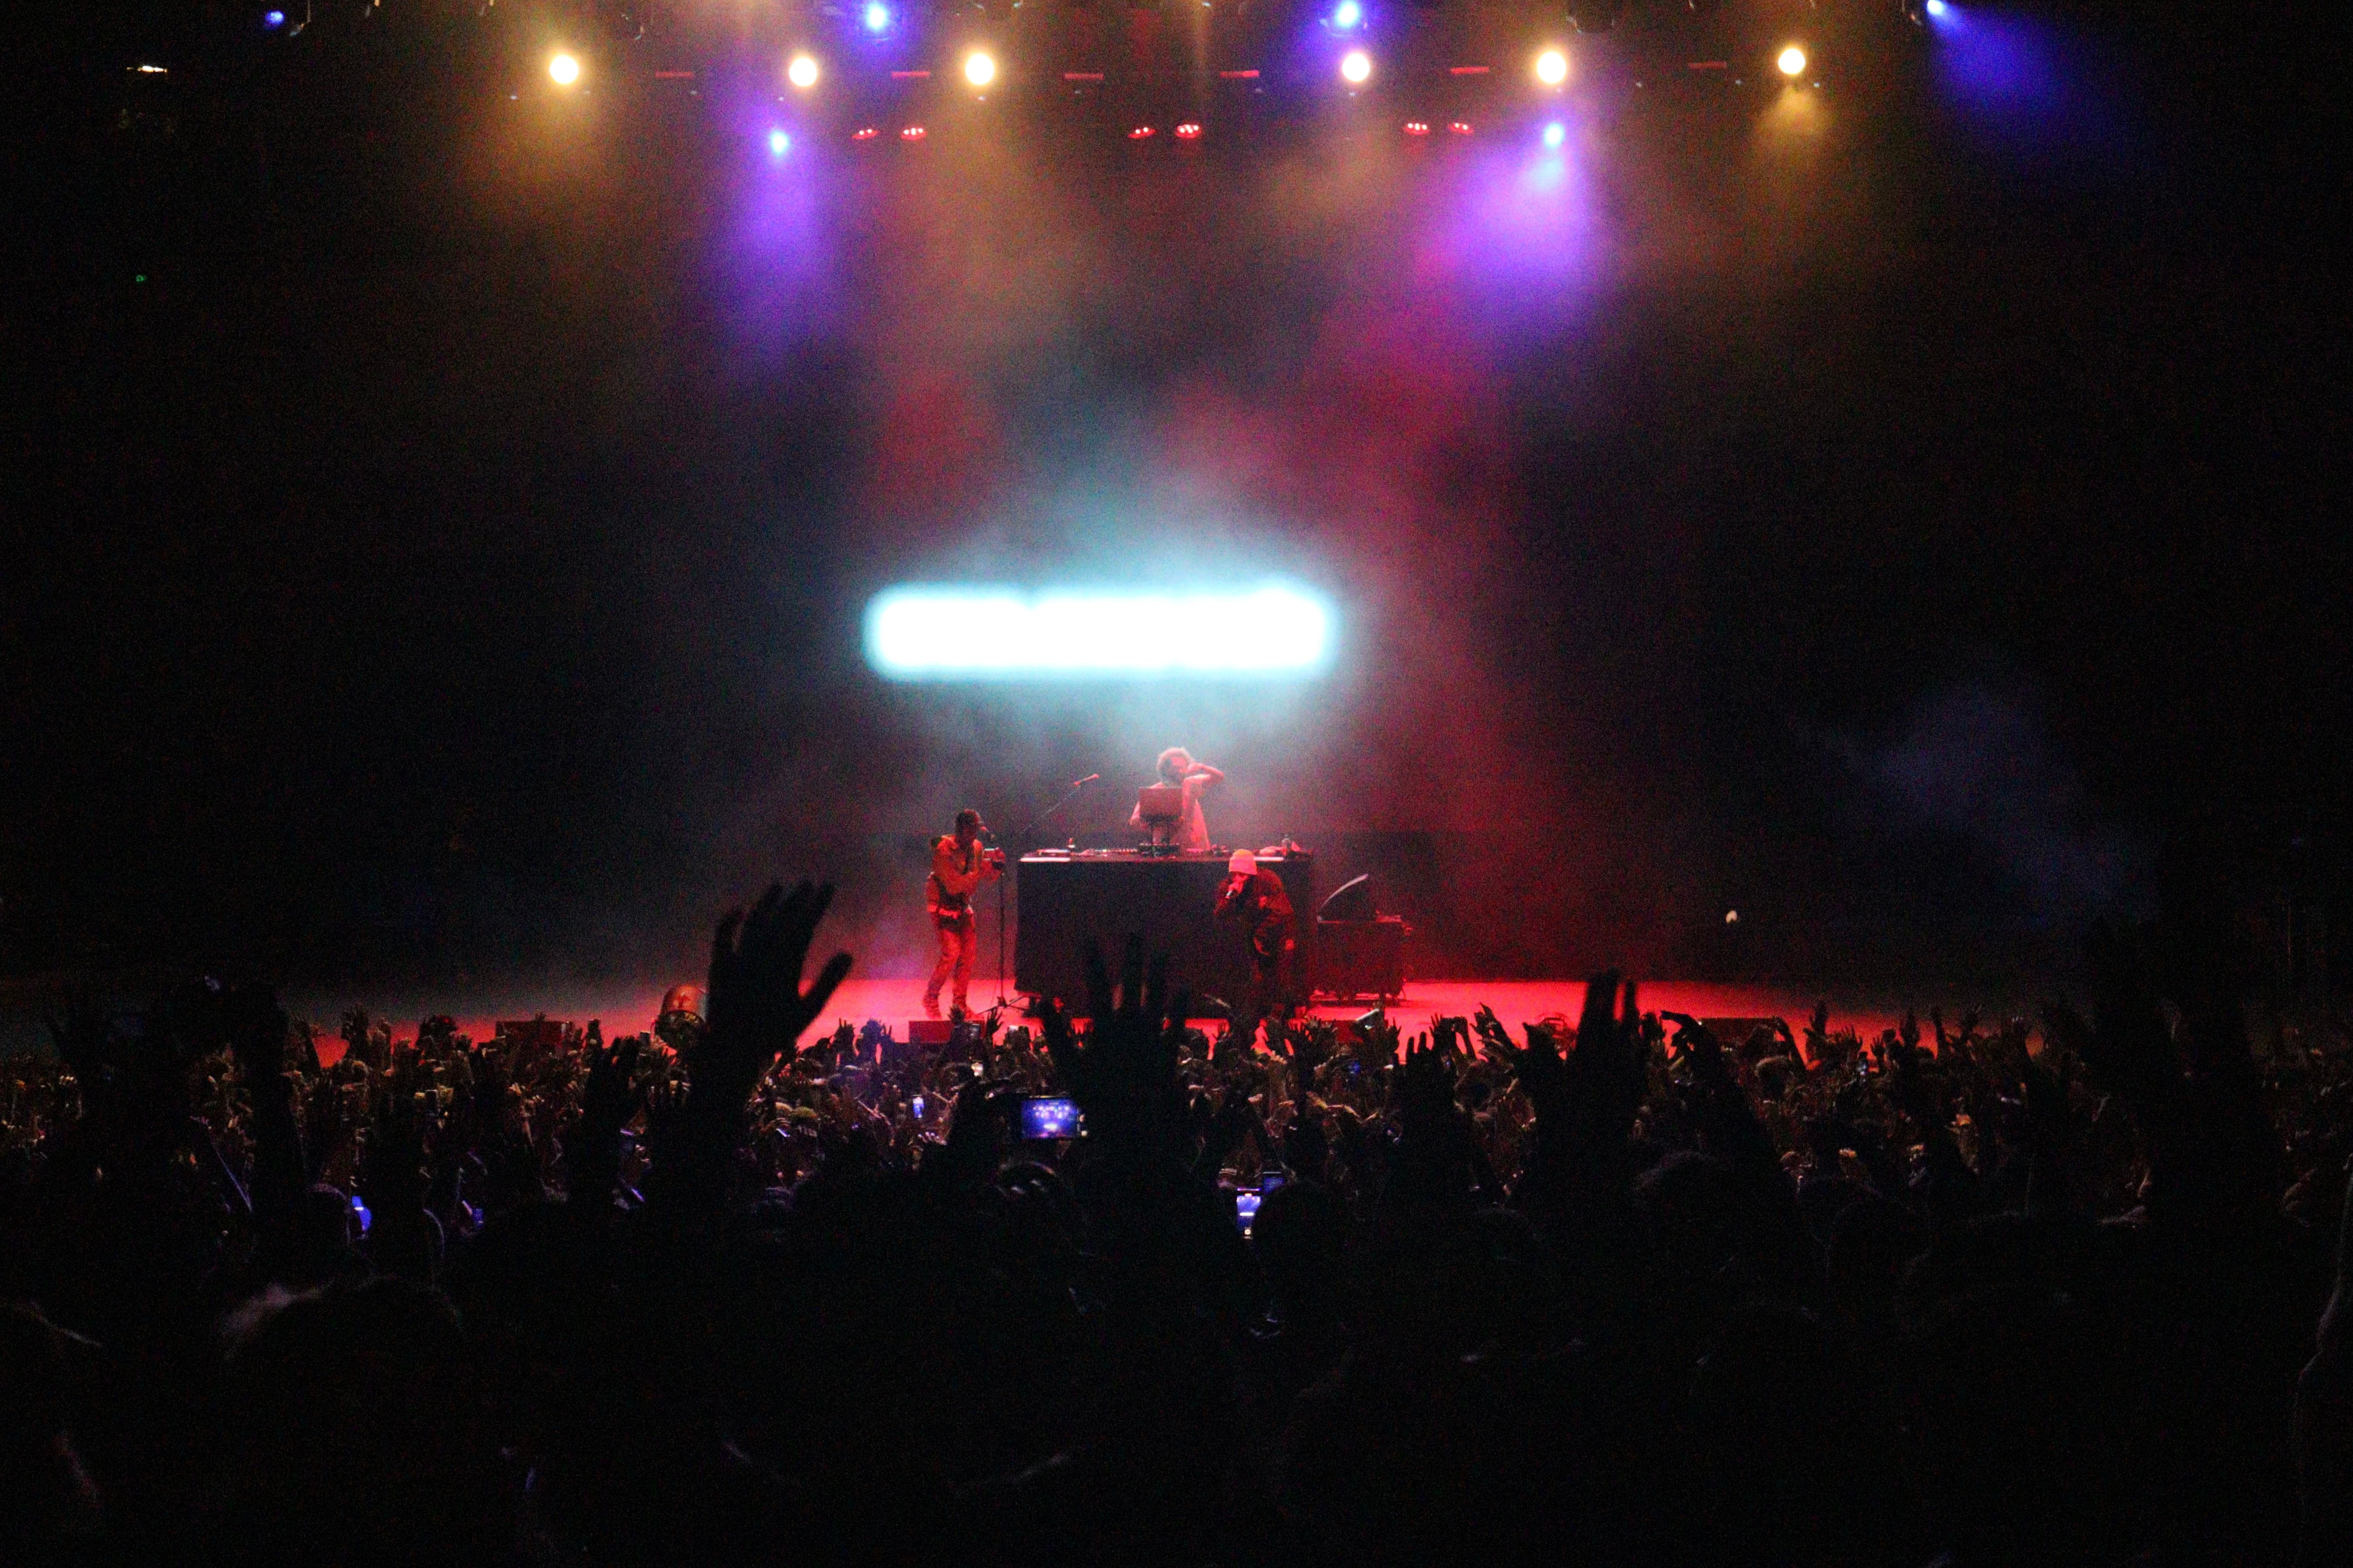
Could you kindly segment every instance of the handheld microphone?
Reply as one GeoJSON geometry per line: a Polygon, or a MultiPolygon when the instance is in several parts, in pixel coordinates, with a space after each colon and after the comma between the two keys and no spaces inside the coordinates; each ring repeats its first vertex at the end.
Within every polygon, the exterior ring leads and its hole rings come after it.
{"type": "Polygon", "coordinates": [[[1102,775],[1098,773],[1092,773],[1074,782],[1071,787],[1074,790],[1082,786],[1087,784],[1099,781],[1102,775]]]}

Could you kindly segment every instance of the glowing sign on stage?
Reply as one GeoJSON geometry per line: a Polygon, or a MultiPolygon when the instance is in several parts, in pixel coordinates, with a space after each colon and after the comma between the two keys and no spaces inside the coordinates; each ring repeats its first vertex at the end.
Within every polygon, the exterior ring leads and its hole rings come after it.
{"type": "Polygon", "coordinates": [[[865,617],[865,651],[872,668],[891,679],[907,680],[1208,678],[1260,679],[1308,677],[1329,666],[1336,641],[1337,617],[1324,599],[1289,584],[1267,584],[1241,591],[1027,590],[997,585],[902,585],[885,590],[870,602],[865,617]]]}

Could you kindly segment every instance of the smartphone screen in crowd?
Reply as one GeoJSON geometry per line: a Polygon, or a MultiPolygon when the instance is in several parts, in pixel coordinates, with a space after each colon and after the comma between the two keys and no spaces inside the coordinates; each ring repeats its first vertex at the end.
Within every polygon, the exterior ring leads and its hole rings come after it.
{"type": "Polygon", "coordinates": [[[1243,1236],[1247,1237],[1251,1235],[1256,1215],[1261,1201],[1261,1194],[1258,1188],[1240,1188],[1235,1191],[1235,1206],[1238,1224],[1243,1236]]]}
{"type": "Polygon", "coordinates": [[[1075,1100],[1059,1097],[1032,1097],[1022,1100],[1020,1113],[1021,1136],[1030,1141],[1075,1138],[1080,1132],[1080,1112],[1075,1100]]]}

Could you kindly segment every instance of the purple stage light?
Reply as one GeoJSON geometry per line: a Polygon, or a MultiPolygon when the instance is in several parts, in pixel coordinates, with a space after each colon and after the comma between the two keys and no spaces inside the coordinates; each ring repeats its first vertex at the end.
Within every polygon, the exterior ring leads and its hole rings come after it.
{"type": "Polygon", "coordinates": [[[284,11],[278,9],[271,9],[264,14],[263,20],[265,26],[275,29],[283,26],[287,18],[284,11]]]}
{"type": "Polygon", "coordinates": [[[1542,142],[1546,149],[1556,151],[1564,146],[1566,139],[1566,126],[1559,122],[1546,124],[1542,132],[1542,142]]]}
{"type": "Polygon", "coordinates": [[[772,129],[767,134],[767,145],[772,157],[781,159],[789,152],[791,143],[789,134],[782,129],[772,129]]]}
{"type": "Polygon", "coordinates": [[[1361,0],[1341,0],[1331,16],[1334,27],[1343,30],[1352,30],[1363,22],[1365,14],[1361,0]]]}
{"type": "Polygon", "coordinates": [[[892,14],[890,6],[881,0],[870,0],[863,9],[861,19],[864,26],[871,33],[878,35],[888,30],[892,23],[892,14]]]}

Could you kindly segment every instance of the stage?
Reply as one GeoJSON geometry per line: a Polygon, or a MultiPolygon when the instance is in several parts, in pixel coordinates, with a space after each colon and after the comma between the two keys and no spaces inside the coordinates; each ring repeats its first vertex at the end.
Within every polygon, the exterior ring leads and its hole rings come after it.
{"type": "MultiPolygon", "coordinates": [[[[1853,1027],[1867,1037],[1897,1025],[1905,1007],[1942,1006],[1949,1020],[1972,1008],[1988,1019],[2036,1011],[2042,994],[1937,986],[1903,992],[1892,987],[1824,987],[1667,980],[1643,983],[1639,996],[1644,1011],[1675,1011],[1707,1018],[1780,1016],[1800,1030],[1818,999],[1830,1001],[1833,1028],[1853,1027]]],[[[531,1018],[537,1010],[575,1024],[598,1019],[607,1038],[651,1029],[663,994],[660,987],[598,990],[548,986],[508,1003],[497,995],[437,1001],[406,999],[375,1009],[394,1018],[396,1039],[414,1039],[419,1017],[434,1012],[450,1012],[462,1030],[477,1038],[489,1038],[500,1019],[531,1018]]],[[[1517,1034],[1525,1023],[1556,1014],[1577,1016],[1586,989],[1581,980],[1410,981],[1404,999],[1388,1011],[1409,1032],[1420,1032],[1433,1015],[1468,1016],[1484,1003],[1517,1034]]],[[[843,1018],[854,1024],[880,1018],[902,1038],[909,1020],[922,1016],[923,981],[913,978],[863,980],[853,977],[839,990],[819,1027],[843,1018]]],[[[335,1018],[353,999],[300,996],[289,999],[293,1010],[322,1028],[322,1057],[340,1056],[341,1043],[332,1037],[335,1018]]],[[[1325,1004],[1312,1009],[1321,1017],[1353,1018],[1366,1011],[1370,1004],[1325,1004]]],[[[976,976],[973,1000],[977,1010],[995,999],[993,981],[976,976]]],[[[1006,1019],[1019,1021],[1018,998],[1006,1019]]]]}

